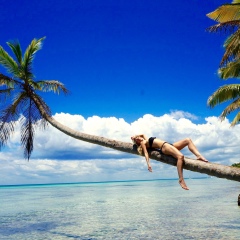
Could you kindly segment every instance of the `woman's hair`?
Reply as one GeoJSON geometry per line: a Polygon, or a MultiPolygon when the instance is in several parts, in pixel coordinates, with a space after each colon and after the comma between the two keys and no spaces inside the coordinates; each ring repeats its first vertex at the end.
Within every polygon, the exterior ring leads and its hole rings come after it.
{"type": "Polygon", "coordinates": [[[136,144],[137,146],[137,150],[140,155],[143,155],[143,151],[142,146],[137,144],[136,140],[133,138],[132,140],[133,144],[136,144]]]}
{"type": "Polygon", "coordinates": [[[141,155],[143,155],[143,150],[141,145],[140,144],[137,148],[138,153],[141,155]]]}

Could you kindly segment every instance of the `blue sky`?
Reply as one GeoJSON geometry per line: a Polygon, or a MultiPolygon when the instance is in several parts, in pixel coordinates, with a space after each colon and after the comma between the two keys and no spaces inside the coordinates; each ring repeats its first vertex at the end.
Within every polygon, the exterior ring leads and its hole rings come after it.
{"type": "Polygon", "coordinates": [[[171,1],[166,0],[138,1],[93,0],[89,1],[54,1],[23,1],[11,4],[7,1],[3,1],[1,20],[2,35],[0,45],[7,47],[5,42],[18,39],[25,49],[32,39],[46,36],[43,48],[36,56],[34,68],[37,79],[56,79],[64,83],[72,93],[68,98],[47,94],[46,99],[54,113],[62,111],[74,114],[81,114],[86,117],[96,115],[106,117],[112,116],[124,118],[128,121],[132,121],[147,113],[158,115],[177,109],[194,113],[203,118],[211,114],[218,114],[221,110],[210,110],[206,104],[208,98],[221,83],[216,75],[217,70],[223,51],[222,47],[224,36],[207,32],[206,28],[215,23],[205,15],[225,1],[201,1],[197,0],[171,1]]]}
{"type": "MultiPolygon", "coordinates": [[[[2,11],[0,19],[2,36],[0,40],[0,45],[7,49],[6,41],[19,40],[24,50],[33,38],[39,38],[46,36],[43,47],[37,54],[34,63],[34,71],[37,79],[54,79],[63,82],[71,92],[68,97],[45,93],[44,98],[51,108],[54,115],[62,120],[70,118],[65,124],[83,131],[90,131],[94,134],[98,134],[121,140],[128,141],[128,135],[144,131],[149,135],[154,133],[159,137],[171,141],[175,141],[173,134],[177,137],[192,137],[198,142],[201,149],[211,156],[207,150],[216,147],[199,139],[200,133],[204,136],[209,136],[208,127],[214,123],[214,130],[218,129],[217,117],[222,112],[222,106],[212,110],[207,107],[207,99],[219,86],[225,84],[217,76],[217,70],[223,51],[222,45],[226,35],[208,33],[205,29],[215,23],[205,16],[226,1],[208,1],[192,0],[172,1],[164,0],[140,1],[90,0],[69,1],[57,0],[29,1],[23,0],[13,4],[5,0],[1,0],[1,7],[2,11]],[[162,119],[166,119],[164,123],[173,126],[167,130],[158,131],[162,119]],[[183,118],[186,125],[179,130],[171,121],[179,121],[182,125],[183,118]],[[152,116],[156,124],[145,122],[147,116],[152,116]],[[146,125],[133,128],[139,121],[146,125]],[[123,134],[119,134],[118,124],[125,126],[120,128],[123,134]],[[91,127],[83,129],[83,122],[91,127]],[[183,129],[187,131],[182,133],[183,129]]],[[[50,146],[56,151],[51,151],[45,146],[41,149],[41,142],[51,138],[48,134],[53,130],[49,130],[36,139],[35,150],[33,157],[29,164],[24,161],[19,149],[18,134],[2,152],[2,162],[4,166],[7,160],[16,172],[15,178],[3,181],[2,184],[31,181],[36,182],[57,182],[68,181],[64,177],[59,179],[50,170],[34,180],[34,177],[18,178],[17,172],[27,176],[23,169],[17,169],[16,161],[24,162],[24,166],[30,166],[38,161],[56,161],[58,165],[75,160],[88,163],[111,158],[115,165],[133,156],[123,154],[109,153],[101,148],[97,148],[103,155],[93,154],[92,149],[96,146],[83,145],[85,149],[79,150],[79,141],[68,139],[60,148],[50,141],[50,146]],[[76,148],[65,143],[70,141],[76,148]],[[11,152],[19,152],[15,157],[11,152]]],[[[130,174],[121,172],[117,165],[109,169],[109,175],[103,176],[101,172],[94,180],[116,180],[112,172],[116,171],[119,175],[118,180],[127,179],[130,174]]],[[[88,173],[85,177],[72,178],[72,181],[92,180],[88,173]]],[[[231,138],[235,138],[238,127],[233,131],[228,129],[231,138]]],[[[228,164],[236,160],[236,154],[225,163],[228,164]]],[[[219,152],[213,161],[220,161],[218,157],[223,152],[219,152]]],[[[140,171],[135,178],[143,176],[140,171]]],[[[59,135],[59,139],[65,139],[64,135],[59,135]]],[[[212,140],[219,147],[216,142],[214,136],[212,140]]],[[[167,170],[169,166],[161,166],[167,170]]],[[[168,173],[163,177],[171,177],[168,173]]],[[[211,131],[217,136],[218,132],[211,131]]],[[[40,172],[33,173],[39,176],[40,172]]],[[[6,176],[9,171],[5,170],[6,176]]],[[[152,177],[157,178],[158,174],[152,177]]]]}

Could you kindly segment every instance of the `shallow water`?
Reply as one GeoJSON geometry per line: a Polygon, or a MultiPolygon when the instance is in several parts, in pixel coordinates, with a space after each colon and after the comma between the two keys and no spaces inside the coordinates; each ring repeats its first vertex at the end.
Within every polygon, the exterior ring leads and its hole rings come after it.
{"type": "Polygon", "coordinates": [[[81,239],[85,240],[110,239],[205,239],[240,239],[240,208],[237,204],[237,199],[240,192],[240,184],[236,182],[213,178],[205,179],[187,179],[186,181],[191,190],[187,191],[182,190],[176,180],[136,181],[80,184],[42,185],[7,187],[0,187],[1,200],[0,225],[0,239],[81,239]]]}

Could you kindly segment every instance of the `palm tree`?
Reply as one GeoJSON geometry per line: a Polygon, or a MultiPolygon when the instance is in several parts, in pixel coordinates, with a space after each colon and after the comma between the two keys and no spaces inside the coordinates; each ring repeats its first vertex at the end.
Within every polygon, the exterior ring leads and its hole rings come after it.
{"type": "MultiPolygon", "coordinates": [[[[240,28],[240,0],[235,0],[230,4],[225,4],[221,6],[211,13],[207,14],[208,17],[218,22],[219,23],[207,29],[211,32],[222,31],[232,33],[227,39],[224,44],[225,52],[220,63],[220,67],[218,71],[219,76],[221,79],[236,78],[240,78],[240,28]]],[[[239,109],[240,107],[240,84],[231,84],[222,86],[218,89],[210,96],[208,100],[208,104],[211,108],[224,102],[232,101],[223,111],[220,116],[220,119],[223,120],[231,113],[239,109]]],[[[234,126],[240,122],[240,112],[238,112],[232,122],[230,126],[234,126]]]]}
{"type": "MultiPolygon", "coordinates": [[[[42,98],[37,92],[44,91],[52,91],[58,93],[60,92],[67,93],[68,91],[63,84],[55,80],[45,80],[35,81],[32,71],[32,62],[37,51],[41,49],[43,38],[32,41],[23,55],[19,43],[7,43],[15,55],[16,61],[0,46],[0,63],[12,76],[11,78],[3,74],[0,74],[0,97],[6,101],[1,101],[0,122],[0,147],[4,146],[14,132],[14,127],[20,116],[21,128],[21,141],[24,148],[24,155],[28,160],[33,150],[33,144],[35,128],[40,126],[45,127],[47,122],[62,132],[76,139],[121,151],[133,154],[138,154],[135,146],[130,143],[123,142],[97,136],[87,134],[76,131],[58,122],[51,116],[51,112],[49,108],[42,98]]],[[[236,181],[240,181],[240,171],[238,168],[225,166],[218,164],[201,162],[189,158],[185,158],[185,163],[184,168],[190,170],[236,181]]],[[[161,154],[157,151],[150,151],[150,157],[161,162],[176,166],[176,161],[173,157],[161,154]]]]}
{"type": "Polygon", "coordinates": [[[20,118],[21,126],[21,142],[24,149],[24,156],[29,159],[33,149],[33,144],[35,129],[37,126],[45,128],[46,124],[46,119],[44,118],[39,110],[40,105],[46,114],[51,114],[50,109],[41,97],[37,93],[37,91],[52,91],[57,92],[62,91],[67,94],[67,90],[62,83],[54,80],[45,80],[35,81],[32,71],[32,63],[35,55],[38,50],[41,49],[43,38],[36,40],[35,38],[31,43],[23,56],[19,42],[13,43],[7,43],[15,55],[16,59],[15,61],[0,45],[0,62],[6,69],[8,73],[12,74],[13,78],[5,77],[2,73],[0,76],[0,85],[5,87],[0,93],[3,100],[1,103],[7,103],[0,113],[0,147],[6,144],[14,130],[15,125],[17,120],[20,118]]]}

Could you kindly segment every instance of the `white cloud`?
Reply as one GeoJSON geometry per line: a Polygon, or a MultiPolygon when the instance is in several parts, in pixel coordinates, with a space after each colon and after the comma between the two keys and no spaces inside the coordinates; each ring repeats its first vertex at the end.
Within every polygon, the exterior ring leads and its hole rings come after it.
{"type": "MultiPolygon", "coordinates": [[[[7,148],[0,152],[0,159],[1,175],[0,184],[35,183],[58,182],[99,181],[114,180],[141,179],[164,178],[172,178],[177,176],[175,167],[169,166],[152,160],[154,173],[148,173],[145,161],[143,157],[135,156],[74,139],[49,126],[45,131],[38,130],[36,133],[33,156],[29,162],[23,159],[23,154],[20,145],[19,126],[16,131],[7,148]]],[[[79,131],[122,141],[130,142],[130,136],[134,134],[143,133],[150,137],[155,136],[172,143],[181,139],[188,137],[192,139],[203,155],[211,161],[229,165],[240,160],[239,146],[240,138],[240,125],[230,129],[230,124],[228,120],[222,122],[216,117],[210,117],[206,118],[204,123],[196,124],[192,121],[194,115],[179,111],[158,117],[148,114],[129,124],[122,119],[118,119],[114,117],[106,118],[102,118],[95,116],[86,119],[79,115],[73,115],[61,113],[54,116],[59,122],[79,131]]],[[[182,152],[189,157],[195,157],[186,149],[182,152]]],[[[192,176],[195,174],[185,170],[185,176],[192,176]]]]}
{"type": "Polygon", "coordinates": [[[199,118],[193,114],[191,114],[191,113],[178,110],[173,110],[175,111],[171,111],[170,116],[174,118],[175,119],[188,118],[186,119],[196,120],[199,118]]]}

